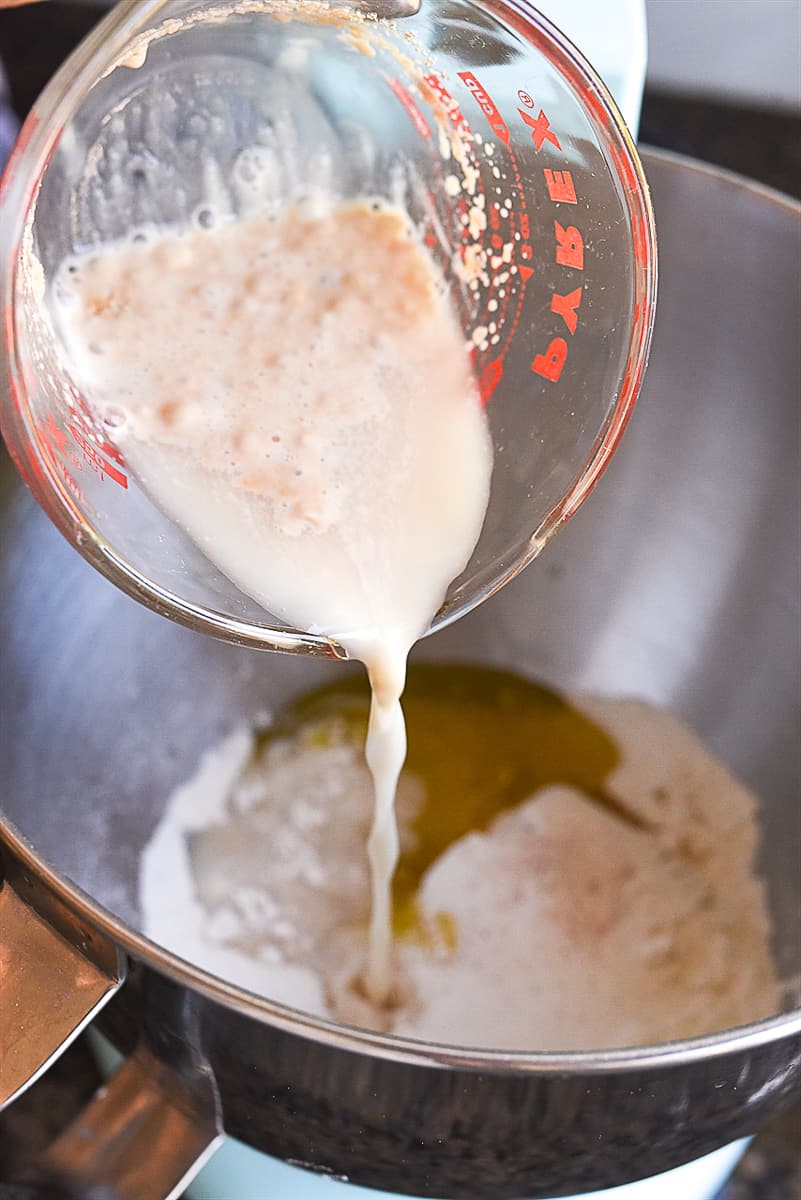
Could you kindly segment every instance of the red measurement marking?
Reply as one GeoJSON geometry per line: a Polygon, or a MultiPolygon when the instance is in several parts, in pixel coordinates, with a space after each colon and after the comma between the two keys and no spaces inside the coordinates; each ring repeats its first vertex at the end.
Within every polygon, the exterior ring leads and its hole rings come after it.
{"type": "Polygon", "coordinates": [[[503,360],[501,356],[484,365],[479,378],[479,390],[482,404],[486,406],[492,394],[502,379],[503,373],[503,360]]]}
{"type": "Polygon", "coordinates": [[[94,442],[105,456],[124,468],[125,462],[123,455],[117,447],[103,438],[102,431],[98,431],[95,416],[81,393],[71,388],[68,404],[73,426],[77,426],[79,430],[90,442],[94,442]]]}
{"type": "Polygon", "coordinates": [[[430,129],[423,114],[410,94],[399,80],[385,77],[385,80],[392,91],[401,103],[409,116],[418,134],[427,139],[431,136],[430,129]]]}
{"type": "Polygon", "coordinates": [[[56,424],[53,415],[50,414],[46,423],[41,426],[41,432],[46,436],[49,443],[62,454],[66,451],[68,442],[67,438],[63,431],[56,424]]]}
{"type": "MultiPolygon", "coordinates": [[[[512,217],[516,216],[519,223],[519,235],[524,241],[514,252],[514,259],[509,262],[510,273],[516,265],[520,283],[515,292],[510,289],[500,301],[500,311],[487,320],[505,330],[503,346],[492,346],[497,357],[479,367],[486,349],[481,355],[476,350],[472,356],[477,371],[481,401],[486,405],[503,377],[505,357],[514,338],[520,321],[527,283],[534,271],[529,267],[523,268],[515,259],[532,260],[533,252],[529,243],[530,227],[522,178],[511,144],[510,132],[489,95],[471,72],[463,72],[459,77],[468,88],[508,153],[510,166],[513,173],[516,203],[512,208],[512,217]],[[511,320],[505,325],[507,311],[513,305],[511,320]]],[[[432,74],[424,80],[431,92],[431,97],[422,94],[433,105],[439,102],[450,121],[460,134],[471,140],[473,135],[470,125],[458,105],[438,78],[432,74]]],[[[487,217],[493,235],[501,230],[500,215],[495,205],[487,205],[487,217]]],[[[470,207],[463,199],[456,208],[460,216],[466,215],[470,207]]],[[[493,238],[492,249],[501,249],[505,243],[502,239],[493,238]]],[[[513,225],[508,239],[513,245],[516,235],[513,225]]],[[[469,240],[467,226],[463,226],[465,240],[469,240]]],[[[477,166],[475,155],[470,153],[471,162],[477,166]]],[[[483,191],[479,173],[479,188],[483,191]]],[[[467,251],[462,246],[462,257],[467,251]]]]}
{"type": "Polygon", "coordinates": [[[126,491],[128,487],[127,476],[104,458],[99,449],[93,442],[74,426],[68,426],[69,431],[82,452],[85,460],[91,468],[97,470],[103,476],[107,476],[126,491]]]}
{"type": "Polygon", "coordinates": [[[555,202],[563,202],[576,205],[577,199],[571,171],[553,171],[546,168],[543,172],[550,199],[555,202]]]}
{"type": "MultiPolygon", "coordinates": [[[[526,208],[526,200],[521,175],[511,143],[507,148],[509,162],[514,178],[516,201],[515,209],[518,221],[521,238],[525,239],[517,251],[517,258],[529,261],[533,258],[533,250],[528,241],[530,234],[530,223],[526,208]]],[[[533,268],[525,268],[518,262],[518,275],[520,282],[516,296],[516,303],[501,352],[497,359],[502,371],[505,358],[518,330],[526,293],[527,283],[533,273],[533,268]]]]}
{"type": "Polygon", "coordinates": [[[121,452],[112,444],[105,440],[100,443],[100,449],[105,456],[112,459],[122,467],[125,467],[125,461],[121,452]]]}
{"type": "Polygon", "coordinates": [[[510,143],[510,131],[494,102],[472,72],[459,72],[459,77],[471,93],[496,136],[508,147],[510,143]]]}
{"type": "MultiPolygon", "coordinates": [[[[49,462],[56,473],[60,476],[67,488],[82,506],[89,507],[86,502],[84,494],[80,486],[72,475],[68,467],[56,453],[50,442],[46,438],[41,444],[43,455],[49,462]]],[[[43,474],[37,467],[36,474],[38,478],[43,479],[43,474]]]]}
{"type": "Polygon", "coordinates": [[[69,402],[70,408],[80,418],[81,422],[87,425],[93,424],[93,413],[84,397],[74,388],[70,388],[70,398],[69,402]]]}
{"type": "Polygon", "coordinates": [[[470,131],[470,127],[465,120],[457,103],[450,94],[442,80],[432,74],[422,80],[432,92],[432,100],[440,102],[451,120],[452,124],[470,131]]]}

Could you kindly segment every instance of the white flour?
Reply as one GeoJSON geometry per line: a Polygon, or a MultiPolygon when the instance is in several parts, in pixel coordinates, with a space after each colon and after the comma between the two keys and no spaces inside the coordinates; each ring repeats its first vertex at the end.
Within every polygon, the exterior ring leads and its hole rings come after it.
{"type": "MultiPolygon", "coordinates": [[[[435,861],[423,878],[417,899],[425,920],[442,934],[423,945],[403,939],[397,944],[401,1006],[391,1017],[355,996],[350,986],[371,902],[363,845],[371,810],[371,783],[358,747],[346,745],[310,746],[300,737],[272,744],[261,769],[236,782],[252,742],[241,731],[208,753],[194,778],[173,796],[141,863],[141,900],[145,932],[153,939],[226,980],[305,1010],[428,1040],[502,1049],[584,1049],[642,1044],[707,1033],[770,1015],[779,1005],[763,886],[753,875],[757,810],[756,801],[674,716],[637,702],[585,699],[575,704],[612,734],[621,751],[621,763],[606,782],[606,790],[643,828],[628,822],[571,788],[548,788],[498,818],[487,832],[465,835],[435,861]]],[[[419,781],[402,776],[398,804],[402,844],[422,800],[419,781]]]]}

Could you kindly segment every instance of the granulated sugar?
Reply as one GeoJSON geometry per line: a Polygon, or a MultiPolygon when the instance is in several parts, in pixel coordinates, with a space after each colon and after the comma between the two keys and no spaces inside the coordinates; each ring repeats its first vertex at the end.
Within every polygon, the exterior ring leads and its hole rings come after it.
{"type": "MultiPolygon", "coordinates": [[[[354,1023],[430,1040],[487,1048],[563,1050],[635,1045],[697,1035],[758,1019],[778,1010],[779,992],[769,950],[769,925],[762,883],[752,874],[757,832],[757,801],[676,717],[639,702],[584,699],[574,705],[610,733],[620,749],[620,763],[605,781],[603,799],[563,785],[546,788],[496,818],[486,830],[461,836],[428,868],[417,893],[417,923],[397,942],[398,993],[394,1010],[375,1010],[352,985],[363,959],[370,895],[364,847],[371,811],[371,781],[357,741],[316,744],[301,732],[268,745],[256,768],[247,766],[253,739],[241,731],[207,755],[194,778],[173,797],[142,862],[141,889],[145,930],[152,938],[214,973],[279,1002],[354,1023]]],[[[423,798],[421,782],[406,773],[398,797],[402,845],[408,845],[423,798]]]]}

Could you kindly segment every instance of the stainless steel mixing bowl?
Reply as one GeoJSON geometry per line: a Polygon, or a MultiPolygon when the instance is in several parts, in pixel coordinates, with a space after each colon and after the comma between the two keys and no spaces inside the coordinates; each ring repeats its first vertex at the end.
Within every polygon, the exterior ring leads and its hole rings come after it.
{"type": "MultiPolygon", "coordinates": [[[[754,1130],[796,1093],[801,1077],[801,1009],[699,1041],[604,1053],[495,1054],[402,1041],[332,1025],[251,996],[158,949],[138,933],[137,860],[173,787],[190,773],[202,750],[240,717],[277,704],[345,667],[254,653],[214,642],[165,622],[116,591],[70,550],[4,468],[1,577],[4,730],[2,756],[5,885],[0,894],[10,1004],[4,1004],[7,1091],[16,1091],[97,1007],[102,1027],[130,1057],[110,1089],[50,1158],[74,1178],[113,1180],[118,1196],[165,1197],[223,1128],[255,1147],[361,1183],[407,1194],[477,1200],[574,1194],[658,1173],[754,1130]],[[111,1108],[116,1142],[104,1137],[111,1108]]],[[[663,273],[652,363],[630,432],[599,492],[536,564],[480,610],[419,648],[422,656],[486,661],[523,670],[556,685],[643,696],[677,710],[763,799],[762,868],[768,880],[777,958],[784,973],[798,972],[801,919],[799,896],[799,378],[798,206],[740,180],[677,158],[644,156],[656,209],[663,273]]]]}

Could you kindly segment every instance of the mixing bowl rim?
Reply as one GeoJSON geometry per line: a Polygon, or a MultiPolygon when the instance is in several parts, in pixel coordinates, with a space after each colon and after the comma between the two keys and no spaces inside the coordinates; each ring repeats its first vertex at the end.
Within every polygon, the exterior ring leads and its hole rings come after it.
{"type": "Polygon", "coordinates": [[[737,186],[759,198],[768,201],[791,216],[801,218],[801,200],[761,182],[728,168],[714,163],[708,162],[645,142],[639,145],[638,153],[645,169],[646,179],[648,163],[652,160],[660,161],[670,166],[686,170],[737,186]]]}
{"type": "Polygon", "coordinates": [[[25,872],[30,872],[64,903],[72,913],[114,941],[130,955],[171,980],[231,1010],[284,1032],[336,1049],[427,1068],[472,1070],[493,1074],[604,1074],[665,1068],[750,1050],[795,1035],[801,1036],[801,1006],[754,1023],[702,1037],[638,1047],[581,1051],[512,1051],[468,1048],[378,1033],[346,1025],[283,1005],[230,984],[175,954],[139,933],[39,856],[30,842],[0,810],[0,844],[6,844],[25,872]]]}

